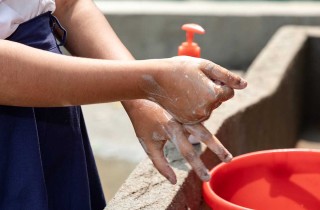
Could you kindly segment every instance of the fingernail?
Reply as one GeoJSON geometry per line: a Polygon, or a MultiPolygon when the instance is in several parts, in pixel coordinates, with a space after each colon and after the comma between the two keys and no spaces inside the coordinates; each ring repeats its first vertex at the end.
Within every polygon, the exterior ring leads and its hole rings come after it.
{"type": "Polygon", "coordinates": [[[224,162],[226,162],[226,163],[231,161],[233,158],[233,156],[229,153],[228,152],[224,158],[224,162]]]}
{"type": "Polygon", "coordinates": [[[247,86],[247,82],[245,80],[241,79],[240,84],[241,87],[245,88],[247,86]]]}
{"type": "Polygon", "coordinates": [[[211,176],[210,175],[208,170],[206,170],[206,172],[202,175],[201,180],[202,178],[202,181],[206,182],[210,181],[211,176]]]}
{"type": "Polygon", "coordinates": [[[169,180],[172,185],[173,183],[173,185],[177,183],[177,181],[175,177],[168,177],[168,181],[169,180]]]}

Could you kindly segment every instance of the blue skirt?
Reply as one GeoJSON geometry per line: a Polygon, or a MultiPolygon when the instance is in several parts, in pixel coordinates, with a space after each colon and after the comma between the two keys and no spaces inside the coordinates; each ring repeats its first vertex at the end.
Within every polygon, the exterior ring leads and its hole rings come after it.
{"type": "MultiPolygon", "coordinates": [[[[106,205],[85,125],[81,109],[79,106],[50,108],[39,108],[0,106],[0,210],[7,210],[74,210],[102,210],[106,205]]],[[[21,24],[18,28],[8,39],[9,40],[54,53],[61,53],[52,31],[56,22],[49,12],[21,24]]]]}

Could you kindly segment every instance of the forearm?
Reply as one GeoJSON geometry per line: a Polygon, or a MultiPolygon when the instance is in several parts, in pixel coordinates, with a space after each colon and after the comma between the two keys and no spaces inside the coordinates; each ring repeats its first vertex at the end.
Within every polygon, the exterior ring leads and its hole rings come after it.
{"type": "MultiPolygon", "coordinates": [[[[70,6],[66,7],[63,3],[63,1],[57,1],[57,6],[58,8],[55,14],[59,19],[68,32],[67,45],[67,49],[73,54],[78,56],[114,60],[133,60],[134,58],[122,43],[117,36],[106,19],[93,3],[92,1],[84,0],[80,0],[73,3],[69,2],[70,6]],[[62,2],[59,5],[58,2],[62,2]]],[[[131,100],[129,101],[121,101],[128,114],[137,107],[144,104],[144,100],[131,100]]]]}
{"type": "Polygon", "coordinates": [[[33,106],[40,107],[74,105],[95,103],[144,98],[145,94],[140,87],[143,82],[142,75],[151,74],[155,60],[143,61],[112,61],[65,56],[39,50],[16,43],[8,41],[0,40],[0,105],[27,106],[33,106]]]}

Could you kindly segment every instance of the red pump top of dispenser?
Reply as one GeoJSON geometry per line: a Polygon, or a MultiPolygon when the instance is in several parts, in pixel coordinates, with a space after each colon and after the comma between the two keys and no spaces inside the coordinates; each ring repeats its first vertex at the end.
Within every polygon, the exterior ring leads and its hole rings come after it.
{"type": "Polygon", "coordinates": [[[194,24],[184,24],[181,29],[186,31],[186,37],[187,41],[182,43],[179,47],[178,50],[178,55],[182,55],[196,57],[200,57],[200,48],[197,43],[193,42],[194,34],[204,34],[205,32],[205,31],[200,25],[194,24]]]}

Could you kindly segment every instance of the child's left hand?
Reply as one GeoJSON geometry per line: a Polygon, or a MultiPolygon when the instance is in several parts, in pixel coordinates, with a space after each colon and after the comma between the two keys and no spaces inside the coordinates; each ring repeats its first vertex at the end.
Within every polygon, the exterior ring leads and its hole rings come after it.
{"type": "Polygon", "coordinates": [[[167,140],[169,140],[173,142],[181,154],[192,167],[201,180],[206,181],[210,180],[210,176],[207,169],[194,149],[192,145],[188,140],[188,138],[194,138],[206,144],[222,161],[227,162],[231,160],[232,156],[224,146],[220,143],[218,139],[207,130],[201,123],[193,125],[183,125],[170,116],[162,107],[152,102],[145,100],[141,101],[139,107],[135,107],[134,111],[128,113],[129,115],[134,127],[137,136],[146,153],[152,161],[157,170],[173,184],[177,182],[175,173],[164,156],[163,148],[167,140]]]}

